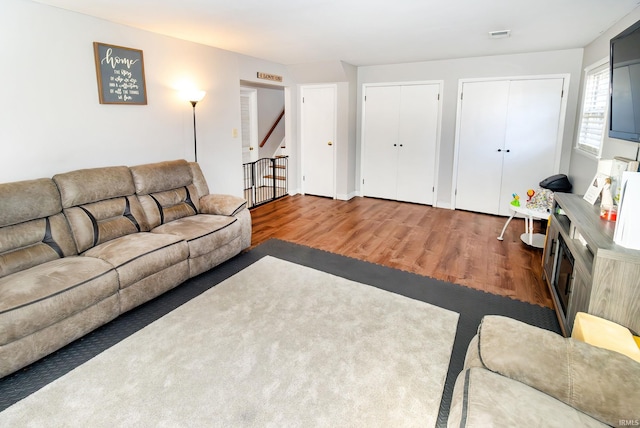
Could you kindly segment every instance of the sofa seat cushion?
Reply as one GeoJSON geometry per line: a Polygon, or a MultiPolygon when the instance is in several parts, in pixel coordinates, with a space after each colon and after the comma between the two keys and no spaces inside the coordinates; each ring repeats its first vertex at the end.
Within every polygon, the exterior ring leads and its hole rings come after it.
{"type": "Polygon", "coordinates": [[[188,242],[189,246],[189,258],[195,258],[208,253],[224,246],[240,235],[239,225],[236,218],[224,216],[199,214],[194,216],[186,217],[164,224],[153,229],[151,233],[169,234],[174,235],[188,242]]]}
{"type": "Polygon", "coordinates": [[[52,325],[93,305],[118,292],[118,280],[116,272],[110,264],[98,259],[87,257],[71,256],[45,263],[0,279],[0,345],[6,344],[52,325]]]}
{"type": "Polygon", "coordinates": [[[187,259],[189,254],[188,244],[176,235],[142,232],[126,235],[106,242],[87,251],[82,255],[102,259],[116,268],[118,274],[120,289],[126,288],[145,278],[187,259]]]}
{"type": "Polygon", "coordinates": [[[546,394],[519,382],[481,368],[471,368],[461,373],[456,380],[448,422],[448,427],[513,427],[517,426],[526,427],[605,427],[606,425],[546,394]]]}

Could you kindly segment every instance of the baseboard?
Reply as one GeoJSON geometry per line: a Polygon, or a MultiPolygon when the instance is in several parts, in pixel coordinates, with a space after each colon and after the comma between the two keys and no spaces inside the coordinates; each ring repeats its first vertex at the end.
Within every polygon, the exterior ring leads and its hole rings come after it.
{"type": "Polygon", "coordinates": [[[439,208],[449,209],[453,209],[450,202],[444,202],[436,201],[436,203],[432,206],[439,208]]]}
{"type": "Polygon", "coordinates": [[[336,199],[341,200],[347,201],[357,196],[358,196],[357,192],[353,191],[355,192],[351,192],[345,195],[346,194],[340,194],[336,195],[336,199]]]}

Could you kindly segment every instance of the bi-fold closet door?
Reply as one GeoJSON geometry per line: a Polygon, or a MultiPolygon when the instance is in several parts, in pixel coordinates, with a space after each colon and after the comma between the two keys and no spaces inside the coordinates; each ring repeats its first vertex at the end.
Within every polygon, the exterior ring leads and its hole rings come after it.
{"type": "Polygon", "coordinates": [[[437,168],[436,158],[439,117],[439,103],[440,83],[434,84],[418,84],[371,86],[365,87],[363,138],[364,155],[363,160],[363,195],[373,197],[432,205],[434,201],[435,179],[437,168]]]}
{"type": "Polygon", "coordinates": [[[527,189],[538,187],[538,182],[558,171],[564,109],[563,104],[563,90],[565,78],[552,77],[546,78],[462,82],[457,121],[455,184],[453,197],[455,208],[498,215],[510,215],[509,208],[513,193],[518,193],[524,204],[527,189]]]}

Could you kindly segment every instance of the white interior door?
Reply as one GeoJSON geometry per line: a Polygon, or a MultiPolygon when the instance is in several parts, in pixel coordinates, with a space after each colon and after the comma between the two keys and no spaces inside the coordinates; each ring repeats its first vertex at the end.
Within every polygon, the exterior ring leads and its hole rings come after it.
{"type": "Polygon", "coordinates": [[[335,153],[336,143],[335,139],[336,131],[336,85],[330,86],[301,86],[302,103],[301,116],[302,128],[301,132],[302,138],[303,162],[303,193],[329,197],[335,197],[335,153]]]}
{"type": "Polygon", "coordinates": [[[509,96],[509,81],[486,81],[484,82],[467,82],[463,84],[459,126],[456,191],[455,198],[455,208],[466,210],[497,214],[500,206],[499,201],[501,192],[503,155],[509,96]]]}
{"type": "Polygon", "coordinates": [[[403,201],[433,205],[436,164],[436,155],[437,133],[439,117],[439,92],[440,88],[438,84],[428,85],[410,85],[401,87],[401,99],[399,119],[399,137],[397,187],[397,199],[403,201]]]}
{"type": "Polygon", "coordinates": [[[398,166],[397,162],[399,137],[398,133],[399,123],[401,86],[375,86],[366,88],[364,135],[364,176],[365,182],[363,187],[365,196],[395,200],[397,196],[397,172],[398,166]]]}
{"type": "Polygon", "coordinates": [[[509,207],[513,193],[518,193],[524,202],[526,191],[531,188],[535,189],[544,178],[554,174],[556,149],[557,148],[564,79],[523,80],[512,81],[510,87],[508,116],[505,140],[502,189],[500,199],[499,215],[510,215],[509,207]]]}

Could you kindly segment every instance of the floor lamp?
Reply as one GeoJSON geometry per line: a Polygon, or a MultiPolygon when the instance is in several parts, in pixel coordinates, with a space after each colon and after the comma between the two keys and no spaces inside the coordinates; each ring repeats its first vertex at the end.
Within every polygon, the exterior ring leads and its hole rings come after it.
{"type": "Polygon", "coordinates": [[[203,99],[206,93],[205,91],[194,90],[189,92],[185,94],[185,98],[192,104],[193,110],[193,124],[194,146],[194,161],[197,162],[197,149],[196,126],[196,114],[195,112],[196,104],[203,99]]]}

